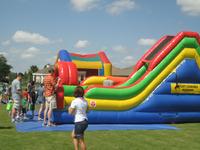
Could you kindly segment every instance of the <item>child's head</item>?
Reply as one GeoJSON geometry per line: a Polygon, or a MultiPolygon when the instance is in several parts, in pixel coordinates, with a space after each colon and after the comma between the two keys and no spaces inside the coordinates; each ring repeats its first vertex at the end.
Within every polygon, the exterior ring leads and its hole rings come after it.
{"type": "Polygon", "coordinates": [[[30,84],[33,86],[35,83],[35,81],[31,81],[30,84]]]}
{"type": "Polygon", "coordinates": [[[74,97],[83,97],[84,95],[84,90],[81,86],[77,86],[75,89],[74,93],[74,97]]]}
{"type": "Polygon", "coordinates": [[[52,68],[51,68],[47,70],[49,71],[47,72],[50,74],[52,74],[56,71],[52,68]]]}

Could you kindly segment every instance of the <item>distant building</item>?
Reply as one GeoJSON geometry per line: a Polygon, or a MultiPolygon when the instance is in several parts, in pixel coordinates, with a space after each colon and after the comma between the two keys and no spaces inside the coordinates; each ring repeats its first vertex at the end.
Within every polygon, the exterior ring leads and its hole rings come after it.
{"type": "Polygon", "coordinates": [[[129,67],[125,68],[118,68],[113,66],[112,69],[112,76],[118,76],[127,77],[132,73],[133,69],[134,66],[129,67]]]}
{"type": "Polygon", "coordinates": [[[48,76],[48,71],[50,68],[54,68],[54,66],[49,64],[48,64],[46,65],[45,65],[43,69],[40,69],[36,72],[32,74],[33,78],[33,82],[34,81],[37,83],[43,83],[44,78],[47,74],[48,76]]]}

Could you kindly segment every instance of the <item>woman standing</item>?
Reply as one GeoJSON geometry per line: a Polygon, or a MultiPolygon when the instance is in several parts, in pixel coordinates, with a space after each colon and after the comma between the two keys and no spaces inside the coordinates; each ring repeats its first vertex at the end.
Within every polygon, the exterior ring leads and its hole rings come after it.
{"type": "Polygon", "coordinates": [[[75,122],[75,127],[73,131],[72,132],[72,137],[75,150],[78,150],[80,144],[81,150],[86,150],[86,145],[84,139],[84,131],[87,129],[88,125],[88,120],[87,115],[86,113],[88,109],[88,105],[87,101],[83,98],[84,94],[84,90],[81,86],[77,86],[75,89],[74,94],[75,99],[72,101],[71,105],[68,110],[69,112],[69,114],[75,115],[74,124],[75,122]]]}
{"type": "Polygon", "coordinates": [[[55,93],[57,88],[57,84],[58,85],[54,77],[54,69],[49,69],[48,72],[49,73],[46,77],[45,75],[44,82],[44,94],[46,102],[45,101],[46,105],[45,103],[44,119],[43,126],[55,126],[51,120],[53,109],[56,109],[57,108],[56,97],[55,93]],[[47,117],[48,119],[48,124],[47,121],[47,117]]]}

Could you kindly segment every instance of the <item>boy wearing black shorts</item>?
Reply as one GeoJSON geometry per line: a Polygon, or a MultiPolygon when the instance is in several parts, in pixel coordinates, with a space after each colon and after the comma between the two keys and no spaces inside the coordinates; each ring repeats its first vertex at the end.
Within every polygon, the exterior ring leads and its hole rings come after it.
{"type": "Polygon", "coordinates": [[[72,133],[73,142],[75,150],[79,150],[78,149],[80,143],[81,150],[86,150],[86,145],[84,139],[84,131],[87,129],[88,125],[88,120],[87,115],[86,113],[88,109],[88,105],[87,101],[83,98],[84,93],[84,89],[80,86],[77,86],[74,92],[74,97],[76,98],[72,101],[71,105],[68,110],[69,112],[69,114],[75,115],[74,124],[75,122],[75,127],[72,133]]]}

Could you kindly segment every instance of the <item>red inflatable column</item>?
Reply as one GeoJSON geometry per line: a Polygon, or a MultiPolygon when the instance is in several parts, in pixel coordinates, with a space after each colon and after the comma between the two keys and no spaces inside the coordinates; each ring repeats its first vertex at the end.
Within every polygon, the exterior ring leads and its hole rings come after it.
{"type": "Polygon", "coordinates": [[[57,108],[59,109],[63,109],[64,107],[64,90],[62,84],[61,86],[59,85],[57,89],[56,100],[57,98],[57,108]]]}
{"type": "Polygon", "coordinates": [[[57,102],[57,108],[59,109],[63,109],[64,107],[64,92],[63,85],[69,84],[69,71],[67,65],[68,65],[67,62],[60,61],[57,63],[58,67],[58,76],[60,80],[56,94],[57,102]]]}
{"type": "Polygon", "coordinates": [[[67,67],[68,65],[69,79],[69,85],[78,85],[78,73],[76,65],[72,62],[68,62],[67,67]]]}

